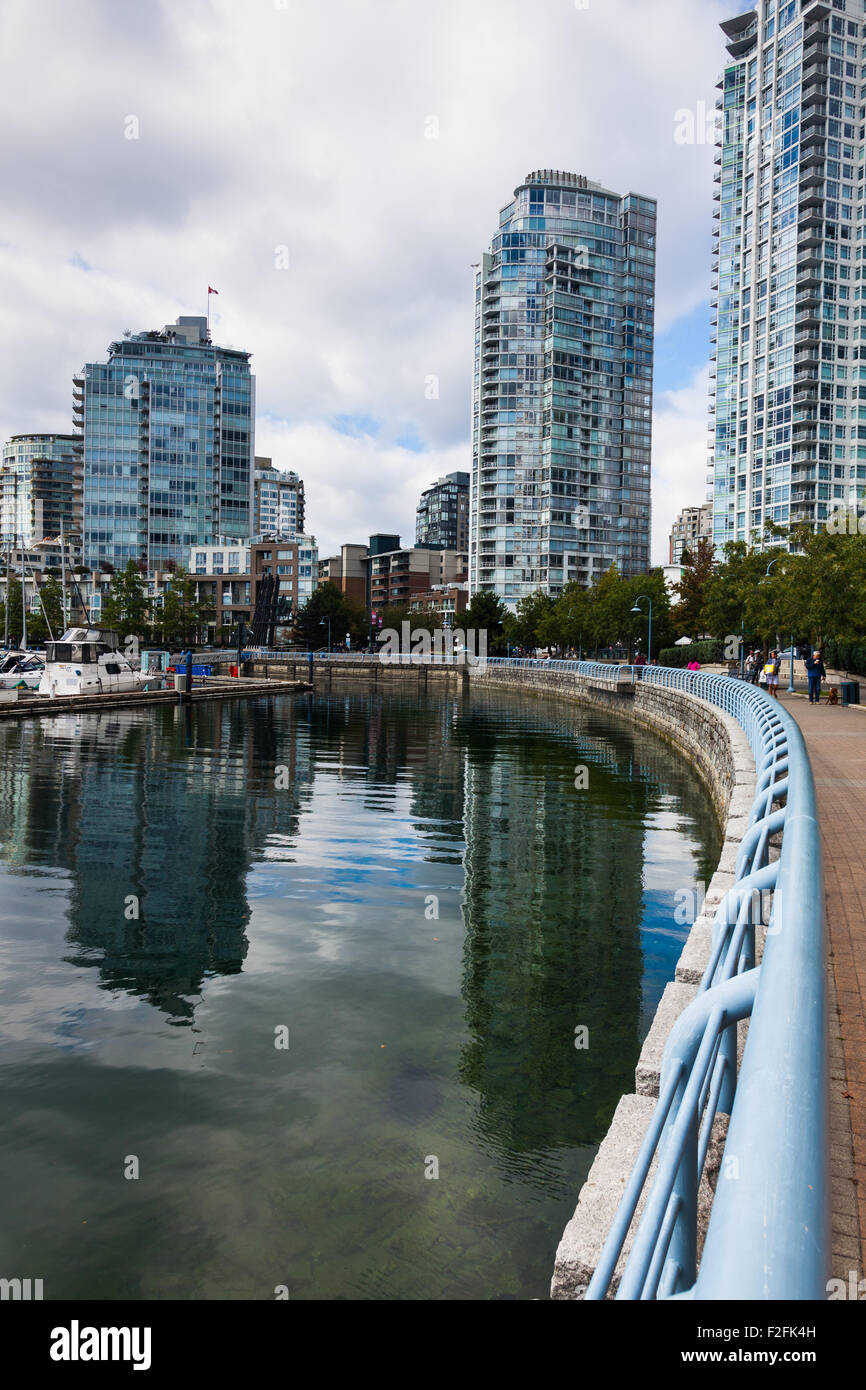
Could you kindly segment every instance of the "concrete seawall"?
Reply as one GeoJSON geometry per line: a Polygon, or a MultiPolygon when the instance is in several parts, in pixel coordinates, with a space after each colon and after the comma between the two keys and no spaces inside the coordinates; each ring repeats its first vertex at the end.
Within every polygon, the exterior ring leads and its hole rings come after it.
{"type": "MultiPolygon", "coordinates": [[[[707,702],[681,691],[647,685],[619,686],[553,670],[488,666],[471,672],[472,688],[506,688],[562,698],[624,716],[662,735],[686,756],[707,784],[724,834],[720,861],[679,958],[674,979],[666,986],[636,1066],[634,1093],[622,1096],[557,1250],[550,1295],[556,1299],[581,1299],[584,1295],[657,1102],[662,1055],[673,1023],[695,996],[711,951],[713,915],[733,881],[737,850],[747,826],[755,791],[755,761],[740,723],[707,702]]],[[[716,1120],[699,1198],[699,1255],[701,1249],[728,1119],[721,1114],[716,1120]]],[[[614,1294],[632,1241],[629,1235],[610,1291],[614,1294]]],[[[740,1054],[747,1025],[740,1025],[740,1054]]]]}

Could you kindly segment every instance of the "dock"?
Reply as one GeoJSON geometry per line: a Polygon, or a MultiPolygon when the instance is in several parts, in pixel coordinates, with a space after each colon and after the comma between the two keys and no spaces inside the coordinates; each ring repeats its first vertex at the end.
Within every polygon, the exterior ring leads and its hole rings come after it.
{"type": "Polygon", "coordinates": [[[17,701],[0,704],[0,720],[34,717],[50,717],[58,713],[95,711],[120,708],[133,708],[163,704],[198,703],[202,701],[251,698],[261,695],[289,695],[313,690],[309,682],[300,680],[259,680],[247,677],[206,677],[203,684],[185,693],[172,688],[57,697],[40,696],[27,693],[17,701]]]}

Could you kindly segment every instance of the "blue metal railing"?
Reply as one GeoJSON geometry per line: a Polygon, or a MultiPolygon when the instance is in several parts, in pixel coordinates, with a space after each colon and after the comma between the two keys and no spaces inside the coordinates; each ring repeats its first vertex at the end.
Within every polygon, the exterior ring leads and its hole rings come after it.
{"type": "MultiPolygon", "coordinates": [[[[617,1265],[642,1197],[647,1196],[616,1292],[617,1299],[690,1298],[824,1300],[830,1260],[828,1080],[822,868],[813,779],[802,735],[789,713],[759,687],[727,675],[645,666],[620,668],[618,678],[691,693],[732,716],[746,732],[756,762],[756,793],[737,855],[734,883],[715,912],[711,953],[696,999],[680,1014],[667,1040],[660,1077],[659,1099],[585,1297],[602,1300],[613,1287],[617,1265]],[[725,1148],[698,1270],[698,1193],[715,1117],[729,1114],[725,1148]],[[737,1073],[737,1022],[750,1018],[746,1048],[737,1073]],[[756,965],[756,927],[767,926],[761,963],[756,965]]],[[[571,670],[590,679],[613,681],[608,667],[587,663],[491,658],[487,664],[571,670]]]]}
{"type": "Polygon", "coordinates": [[[697,997],[674,1024],[664,1052],[658,1104],[586,1296],[597,1300],[607,1294],[654,1157],[659,1161],[615,1297],[649,1299],[676,1295],[701,1299],[825,1299],[830,1254],[828,1084],[822,868],[813,779],[801,732],[787,711],[758,687],[724,675],[640,666],[633,673],[642,683],[686,691],[733,716],[745,731],[756,761],[756,793],[736,860],[735,881],[715,913],[712,951],[697,997]],[[699,1270],[697,1266],[697,1201],[715,1114],[731,1115],[699,1270]],[[737,1021],[750,1018],[748,1039],[737,1075],[737,1021]],[[767,923],[762,962],[756,966],[756,926],[767,923]],[[781,834],[780,856],[771,858],[771,838],[781,834]]]}

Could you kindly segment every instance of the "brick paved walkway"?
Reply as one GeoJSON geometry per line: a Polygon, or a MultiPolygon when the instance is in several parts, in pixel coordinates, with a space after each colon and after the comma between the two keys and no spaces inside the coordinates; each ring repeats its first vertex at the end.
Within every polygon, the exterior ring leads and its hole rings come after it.
{"type": "Polygon", "coordinates": [[[781,694],[781,700],[800,725],[806,742],[815,781],[822,840],[829,965],[828,991],[830,1026],[830,1104],[833,1236],[833,1276],[847,1280],[849,1270],[856,1270],[858,1281],[866,1276],[866,708],[810,706],[804,697],[781,694]]]}

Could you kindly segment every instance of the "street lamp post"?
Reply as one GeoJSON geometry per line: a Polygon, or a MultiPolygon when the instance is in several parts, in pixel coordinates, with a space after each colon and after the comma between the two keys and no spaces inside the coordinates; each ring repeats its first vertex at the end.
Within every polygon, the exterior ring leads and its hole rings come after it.
{"type": "Polygon", "coordinates": [[[327,621],[328,628],[328,654],[331,655],[331,618],[330,615],[320,621],[320,626],[324,626],[327,621]]]}
{"type": "MultiPolygon", "coordinates": [[[[789,647],[790,664],[789,673],[789,685],[786,693],[796,694],[794,680],[794,636],[791,632],[789,647]]],[[[780,560],[783,556],[777,556],[768,565],[765,573],[764,580],[768,578],[772,566],[780,560]]]]}
{"type": "Polygon", "coordinates": [[[648,603],[649,607],[648,614],[648,644],[647,663],[651,664],[651,648],[652,626],[652,599],[648,596],[638,596],[633,607],[630,611],[634,613],[641,613],[642,611],[638,605],[644,598],[648,603]]]}

